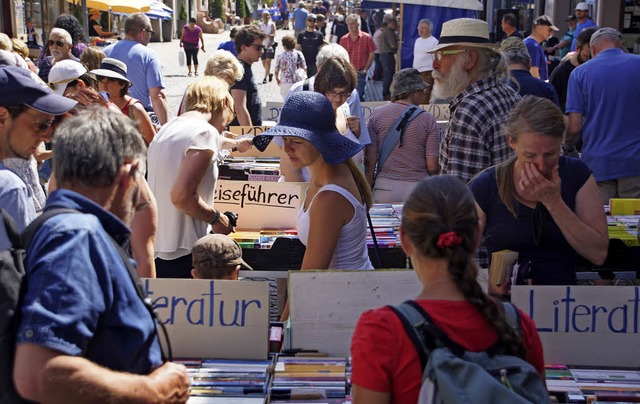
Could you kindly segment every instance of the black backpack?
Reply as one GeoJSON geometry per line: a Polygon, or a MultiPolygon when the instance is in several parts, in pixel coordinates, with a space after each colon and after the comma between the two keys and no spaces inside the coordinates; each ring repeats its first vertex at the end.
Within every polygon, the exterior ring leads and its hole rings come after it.
{"type": "Polygon", "coordinates": [[[19,315],[19,308],[26,290],[26,276],[24,264],[24,259],[26,255],[26,250],[33,236],[42,224],[51,217],[62,213],[75,212],[74,210],[60,208],[47,211],[34,220],[21,235],[13,219],[4,209],[0,209],[6,232],[12,247],[0,252],[0,398],[0,403],[22,403],[27,402],[16,393],[12,378],[15,346],[15,339],[20,320],[19,315]]]}

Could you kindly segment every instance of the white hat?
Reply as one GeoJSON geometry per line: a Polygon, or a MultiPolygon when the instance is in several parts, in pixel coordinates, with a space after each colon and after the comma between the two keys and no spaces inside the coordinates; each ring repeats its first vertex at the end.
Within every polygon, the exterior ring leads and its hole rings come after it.
{"type": "Polygon", "coordinates": [[[70,59],[66,59],[55,63],[50,70],[48,78],[48,84],[56,94],[63,95],[69,83],[79,78],[87,72],[86,67],[79,62],[70,59]]]}
{"type": "Polygon", "coordinates": [[[463,46],[484,48],[491,49],[497,49],[500,44],[491,43],[489,37],[489,28],[487,22],[478,19],[466,18],[461,18],[448,21],[443,24],[439,44],[427,53],[434,53],[440,49],[452,46],[463,46]]]}
{"type": "Polygon", "coordinates": [[[587,11],[589,10],[588,6],[586,2],[580,2],[576,5],[575,10],[583,11],[587,11]]]}
{"type": "Polygon", "coordinates": [[[104,58],[101,63],[98,69],[90,71],[97,76],[106,77],[112,78],[124,81],[130,86],[133,84],[129,81],[127,77],[127,68],[126,64],[119,60],[112,58],[104,58]]]}

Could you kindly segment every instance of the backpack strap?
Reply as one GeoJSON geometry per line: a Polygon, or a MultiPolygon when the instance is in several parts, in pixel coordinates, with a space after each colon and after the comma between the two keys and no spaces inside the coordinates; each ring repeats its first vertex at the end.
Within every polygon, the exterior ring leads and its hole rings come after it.
{"type": "Polygon", "coordinates": [[[310,78],[306,78],[303,82],[302,89],[302,91],[309,91],[310,85],[310,78]]]}
{"type": "Polygon", "coordinates": [[[430,351],[427,347],[424,334],[418,330],[426,323],[426,319],[414,307],[409,304],[409,300],[405,302],[397,306],[387,306],[398,316],[402,323],[405,331],[415,347],[421,363],[421,369],[425,369],[430,351]]]}
{"type": "MultiPolygon", "coordinates": [[[[522,336],[522,332],[520,322],[520,316],[516,307],[510,302],[499,301],[495,301],[498,308],[504,315],[508,324],[520,339],[522,336]]],[[[497,354],[501,354],[509,351],[508,347],[504,343],[500,338],[485,351],[491,356],[497,354]]]]}
{"type": "Polygon", "coordinates": [[[396,144],[400,143],[400,147],[402,145],[401,138],[407,125],[421,113],[425,111],[421,108],[414,105],[408,105],[403,112],[396,120],[391,127],[384,140],[380,148],[378,155],[376,170],[375,174],[378,175],[387,159],[390,155],[396,144]]]}
{"type": "Polygon", "coordinates": [[[22,244],[20,236],[20,233],[17,228],[15,221],[8,212],[4,209],[0,208],[0,212],[1,212],[4,225],[7,236],[12,245],[14,249],[22,248],[22,244]]]}

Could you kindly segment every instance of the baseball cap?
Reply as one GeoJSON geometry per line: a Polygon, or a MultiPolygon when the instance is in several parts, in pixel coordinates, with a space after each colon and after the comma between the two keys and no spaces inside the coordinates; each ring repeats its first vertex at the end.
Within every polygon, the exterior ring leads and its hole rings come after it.
{"type": "Polygon", "coordinates": [[[619,39],[622,39],[622,35],[620,32],[613,28],[608,27],[604,27],[604,28],[599,29],[592,35],[590,40],[590,44],[592,44],[599,38],[606,35],[609,36],[613,36],[619,39]]]}
{"type": "Polygon", "coordinates": [[[575,10],[584,11],[588,11],[588,6],[586,2],[580,2],[576,5],[575,10]]]}
{"type": "Polygon", "coordinates": [[[576,21],[577,19],[575,15],[572,14],[568,16],[565,20],[566,21],[576,21]]]}
{"type": "Polygon", "coordinates": [[[210,234],[201,238],[193,245],[192,252],[192,258],[194,267],[202,270],[227,267],[231,266],[240,265],[242,270],[252,270],[252,267],[247,264],[242,258],[242,251],[237,242],[228,236],[220,234],[210,234]]]}
{"type": "Polygon", "coordinates": [[[309,13],[306,18],[307,20],[312,19],[316,19],[317,21],[317,17],[316,14],[310,13],[309,13]]]}
{"type": "Polygon", "coordinates": [[[20,67],[10,66],[0,66],[0,106],[7,107],[12,106],[25,105],[41,112],[53,115],[60,115],[74,108],[77,102],[68,98],[62,96],[55,93],[43,82],[34,74],[27,70],[20,67]]]}
{"type": "Polygon", "coordinates": [[[557,31],[560,29],[554,25],[549,17],[545,15],[541,15],[535,19],[533,24],[536,25],[544,25],[549,26],[553,31],[557,31]]]}
{"type": "Polygon", "coordinates": [[[63,95],[69,83],[70,83],[77,79],[87,72],[86,67],[79,62],[69,59],[65,59],[54,64],[51,69],[48,78],[49,82],[49,86],[57,95],[63,95]]]}

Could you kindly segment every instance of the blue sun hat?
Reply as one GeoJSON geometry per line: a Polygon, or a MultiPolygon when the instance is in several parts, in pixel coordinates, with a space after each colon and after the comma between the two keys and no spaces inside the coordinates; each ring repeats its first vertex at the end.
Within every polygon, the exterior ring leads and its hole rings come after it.
{"type": "Polygon", "coordinates": [[[253,143],[258,150],[264,151],[274,136],[283,136],[298,137],[308,141],[319,150],[324,160],[329,164],[337,164],[345,162],[363,149],[362,145],[352,141],[339,133],[335,125],[335,113],[328,98],[318,92],[303,91],[294,94],[287,100],[281,111],[279,124],[254,138],[253,143]]]}

